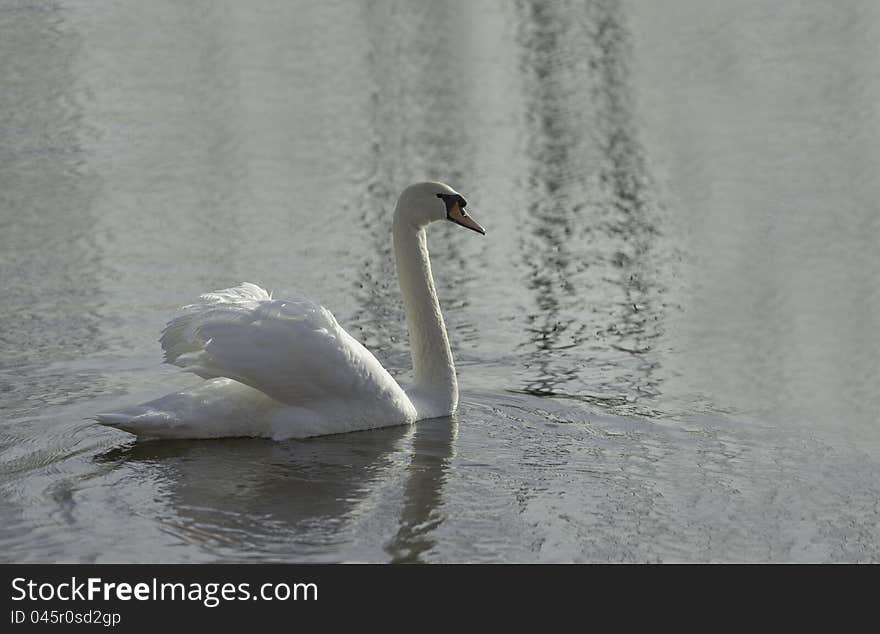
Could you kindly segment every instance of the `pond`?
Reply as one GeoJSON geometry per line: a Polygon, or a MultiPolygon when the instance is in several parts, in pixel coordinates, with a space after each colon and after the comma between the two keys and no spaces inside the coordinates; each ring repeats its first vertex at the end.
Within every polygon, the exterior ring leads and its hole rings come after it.
{"type": "Polygon", "coordinates": [[[876,71],[880,7],[871,1],[813,7],[797,2],[432,2],[143,2],[85,3],[35,0],[6,2],[0,10],[0,433],[0,559],[18,562],[135,562],[356,561],[387,562],[877,561],[880,557],[880,208],[880,76],[876,71]],[[397,377],[410,375],[409,346],[391,250],[391,212],[402,188],[421,179],[442,179],[464,194],[486,237],[442,225],[428,231],[432,264],[458,370],[462,401],[455,418],[294,442],[243,439],[136,443],[130,434],[96,425],[89,417],[196,384],[199,378],[162,363],[158,334],[177,309],[205,292],[250,280],[283,295],[300,291],[321,303],[397,377]]]}

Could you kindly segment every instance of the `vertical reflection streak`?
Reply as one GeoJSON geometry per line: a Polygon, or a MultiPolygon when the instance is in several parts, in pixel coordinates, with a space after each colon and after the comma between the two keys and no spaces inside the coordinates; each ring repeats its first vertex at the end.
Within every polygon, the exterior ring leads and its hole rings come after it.
{"type": "Polygon", "coordinates": [[[645,414],[645,402],[659,394],[659,380],[653,375],[660,361],[652,353],[652,340],[658,336],[664,312],[656,297],[663,292],[655,267],[658,235],[650,180],[637,136],[628,69],[629,37],[618,2],[597,0],[573,7],[537,2],[518,3],[522,71],[527,99],[526,128],[529,135],[527,151],[530,158],[528,231],[521,240],[528,287],[533,291],[534,309],[526,314],[524,328],[528,338],[520,344],[527,357],[523,392],[540,396],[568,396],[645,414]]]}
{"type": "Polygon", "coordinates": [[[453,443],[457,433],[457,419],[453,417],[427,420],[416,423],[412,445],[412,457],[407,469],[403,495],[403,507],[397,532],[384,549],[392,558],[392,563],[416,563],[424,561],[424,554],[431,550],[437,542],[432,533],[445,521],[441,510],[443,489],[453,453],[453,443]]]}

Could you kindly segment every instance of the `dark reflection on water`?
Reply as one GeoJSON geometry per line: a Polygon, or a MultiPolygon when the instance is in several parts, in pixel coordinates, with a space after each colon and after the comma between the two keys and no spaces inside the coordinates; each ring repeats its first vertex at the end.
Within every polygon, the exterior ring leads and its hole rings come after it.
{"type": "Polygon", "coordinates": [[[206,442],[186,441],[141,443],[111,450],[98,457],[99,462],[113,463],[115,469],[138,472],[138,478],[151,480],[161,493],[164,515],[158,518],[165,532],[203,551],[225,558],[242,559],[271,557],[286,560],[318,553],[346,533],[345,524],[369,498],[371,487],[389,465],[389,454],[402,450],[400,446],[411,430],[399,427],[345,435],[329,436],[305,442],[276,442],[254,439],[231,439],[206,442]]]}
{"type": "Polygon", "coordinates": [[[359,516],[373,512],[373,489],[392,472],[400,472],[402,505],[396,533],[384,547],[394,562],[415,562],[435,544],[430,534],[444,519],[438,511],[456,429],[456,421],[446,418],[426,421],[412,428],[400,427],[281,443],[257,439],[239,439],[135,443],[111,449],[96,456],[96,462],[118,471],[137,474],[138,479],[152,484],[160,493],[162,509],[157,519],[164,533],[208,554],[231,559],[271,558],[282,560],[321,556],[322,551],[353,538],[359,516]]]}
{"type": "Polygon", "coordinates": [[[623,295],[617,315],[620,322],[606,327],[607,339],[613,349],[633,356],[622,363],[626,368],[626,390],[636,402],[658,395],[658,381],[653,372],[660,363],[659,355],[644,356],[652,351],[652,342],[660,333],[665,312],[656,297],[663,291],[654,269],[659,231],[652,206],[659,203],[651,193],[651,180],[646,167],[642,148],[637,136],[637,124],[632,94],[632,81],[629,69],[631,61],[631,39],[619,2],[606,1],[593,4],[594,42],[589,67],[597,73],[595,96],[597,124],[594,137],[602,152],[599,174],[604,220],[601,224],[610,239],[604,242],[619,245],[610,258],[610,264],[617,269],[617,283],[623,295]]]}
{"type": "Polygon", "coordinates": [[[526,332],[532,336],[521,345],[531,350],[523,392],[539,396],[566,396],[628,410],[645,397],[657,395],[657,381],[651,373],[660,360],[645,357],[662,324],[663,312],[654,300],[659,291],[651,261],[656,235],[648,175],[636,133],[628,71],[629,37],[618,1],[589,3],[577,20],[572,20],[570,7],[539,2],[519,4],[519,41],[522,47],[522,72],[527,81],[529,140],[528,234],[520,242],[537,311],[527,316],[526,332]]]}
{"type": "Polygon", "coordinates": [[[537,349],[533,358],[537,375],[529,381],[524,391],[537,395],[552,395],[577,374],[577,368],[565,366],[559,354],[562,350],[577,346],[586,327],[561,315],[560,298],[571,298],[576,292],[574,275],[576,254],[572,252],[573,223],[577,222],[573,207],[579,203],[571,200],[571,190],[579,190],[570,182],[587,175],[571,173],[571,154],[577,151],[576,139],[583,134],[586,121],[566,117],[568,81],[572,74],[571,61],[560,54],[568,49],[561,40],[570,35],[571,22],[566,14],[557,13],[558,7],[544,3],[519,4],[522,15],[520,20],[524,75],[529,79],[529,99],[528,123],[536,129],[530,137],[529,151],[531,172],[528,190],[532,240],[521,247],[531,274],[527,285],[535,293],[538,312],[528,316],[530,340],[526,345],[537,349]]]}
{"type": "Polygon", "coordinates": [[[394,563],[417,563],[423,561],[422,555],[434,547],[436,539],[433,535],[436,528],[442,524],[444,518],[441,510],[443,487],[450,464],[458,422],[455,418],[439,418],[420,422],[415,429],[412,442],[412,453],[410,461],[406,468],[406,478],[403,490],[403,506],[398,531],[385,548],[394,563]]]}

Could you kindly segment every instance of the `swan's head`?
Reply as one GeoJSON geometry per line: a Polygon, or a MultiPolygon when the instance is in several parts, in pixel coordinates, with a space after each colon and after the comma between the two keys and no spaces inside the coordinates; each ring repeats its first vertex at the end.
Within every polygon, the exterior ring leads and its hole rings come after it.
{"type": "Polygon", "coordinates": [[[467,203],[463,196],[447,185],[439,182],[422,182],[407,187],[400,196],[395,214],[397,219],[402,220],[416,227],[422,227],[432,222],[440,220],[447,220],[485,235],[485,230],[471,217],[465,209],[467,203]]]}

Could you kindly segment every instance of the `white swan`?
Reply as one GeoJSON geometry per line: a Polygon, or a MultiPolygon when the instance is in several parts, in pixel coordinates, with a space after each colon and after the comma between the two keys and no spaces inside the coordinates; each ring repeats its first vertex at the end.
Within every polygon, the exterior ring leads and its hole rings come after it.
{"type": "Polygon", "coordinates": [[[452,355],[431,272],[425,233],[425,225],[444,218],[485,235],[484,229],[465,212],[466,200],[447,184],[426,181],[406,188],[399,198],[393,218],[393,240],[397,269],[408,325],[415,382],[405,391],[365,347],[348,334],[327,309],[301,296],[288,300],[273,299],[264,289],[250,283],[200,296],[202,302],[184,307],[181,315],[169,322],[160,339],[167,361],[209,380],[196,387],[117,412],[96,415],[98,422],[136,434],[141,439],[169,438],[266,437],[274,439],[301,438],[410,423],[422,419],[451,415],[457,408],[458,390],[452,355]]]}

